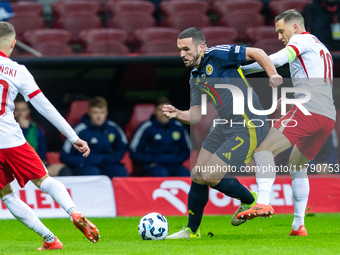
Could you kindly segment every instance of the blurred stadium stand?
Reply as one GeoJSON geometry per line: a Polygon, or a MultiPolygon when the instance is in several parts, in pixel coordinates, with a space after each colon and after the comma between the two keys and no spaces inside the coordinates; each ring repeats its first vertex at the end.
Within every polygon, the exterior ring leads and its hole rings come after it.
{"type": "MultiPolygon", "coordinates": [[[[175,55],[177,37],[181,30],[191,26],[201,27],[206,35],[208,46],[227,43],[235,43],[261,47],[269,54],[284,47],[278,40],[273,24],[273,17],[286,8],[300,9],[312,0],[271,0],[269,6],[270,13],[263,13],[264,3],[269,1],[251,0],[198,1],[193,0],[164,0],[161,5],[162,26],[158,25],[151,11],[155,8],[154,4],[146,0],[63,0],[41,0],[37,1],[12,1],[16,16],[8,20],[16,27],[18,39],[43,52],[48,58],[36,58],[16,47],[12,55],[20,63],[25,64],[35,77],[43,92],[64,116],[67,116],[69,102],[65,98],[87,98],[97,95],[104,96],[110,103],[110,118],[123,127],[129,122],[135,104],[148,104],[161,95],[168,96],[179,109],[188,109],[190,100],[188,85],[190,70],[185,68],[179,56],[168,56],[170,48],[175,55]],[[239,10],[250,7],[251,11],[239,10]],[[134,5],[131,1],[144,3],[134,5]],[[139,6],[138,11],[134,11],[135,6],[139,6]],[[54,7],[59,4],[64,7],[54,7]],[[271,17],[270,21],[264,17],[271,17]]],[[[62,142],[58,131],[33,110],[34,120],[41,124],[45,130],[49,151],[61,150],[62,142]]],[[[340,76],[340,52],[333,52],[335,77],[340,76]]],[[[340,90],[335,79],[334,84],[334,98],[337,109],[340,109],[340,90]]],[[[289,77],[289,66],[283,66],[279,72],[285,77],[289,77]]],[[[195,136],[195,149],[203,138],[195,136]]],[[[335,124],[340,139],[340,121],[335,124]]],[[[262,91],[262,87],[253,85],[255,91],[262,91]]],[[[125,130],[131,138],[133,131],[125,130]]],[[[198,151],[194,150],[191,154],[197,157],[198,151]]],[[[126,154],[123,161],[129,162],[129,158],[126,154]]],[[[80,114],[85,108],[77,110],[80,114]]],[[[196,131],[192,131],[194,137],[196,131]]]]}

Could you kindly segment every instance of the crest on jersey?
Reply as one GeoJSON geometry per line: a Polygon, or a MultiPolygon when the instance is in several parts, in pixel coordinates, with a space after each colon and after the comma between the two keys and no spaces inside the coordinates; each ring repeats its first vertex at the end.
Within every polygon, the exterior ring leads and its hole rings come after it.
{"type": "Polygon", "coordinates": [[[112,133],[111,132],[108,136],[109,142],[112,143],[115,139],[115,135],[112,133]]]}
{"type": "Polygon", "coordinates": [[[211,64],[209,64],[208,66],[207,64],[206,71],[207,75],[211,75],[213,71],[213,68],[211,64]]]}
{"type": "Polygon", "coordinates": [[[176,131],[175,130],[172,134],[172,136],[173,140],[178,141],[179,140],[181,136],[180,132],[176,131]]]}

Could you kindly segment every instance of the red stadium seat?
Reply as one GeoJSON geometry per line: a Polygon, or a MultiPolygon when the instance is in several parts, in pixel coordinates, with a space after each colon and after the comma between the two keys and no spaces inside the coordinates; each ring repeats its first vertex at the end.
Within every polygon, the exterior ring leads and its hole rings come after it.
{"type": "Polygon", "coordinates": [[[46,162],[49,164],[62,164],[62,162],[60,162],[60,152],[46,152],[46,162]]]}
{"type": "Polygon", "coordinates": [[[155,27],[156,25],[156,21],[152,16],[152,15],[142,12],[136,11],[130,11],[128,12],[120,13],[115,16],[112,20],[108,21],[107,26],[107,27],[112,28],[117,28],[122,29],[129,33],[131,35],[137,30],[139,29],[151,27],[155,27]]]}
{"type": "Polygon", "coordinates": [[[175,28],[159,27],[154,27],[150,28],[140,29],[136,31],[135,31],[134,35],[140,42],[144,44],[153,41],[162,39],[163,40],[170,40],[174,42],[176,42],[177,39],[180,32],[182,32],[175,28]]]}
{"type": "Polygon", "coordinates": [[[37,14],[31,13],[16,13],[15,16],[8,19],[8,22],[12,24],[14,27],[16,31],[16,37],[19,41],[23,40],[23,34],[27,31],[32,30],[43,29],[45,26],[45,22],[42,17],[35,15],[37,14]]]}
{"type": "Polygon", "coordinates": [[[166,17],[168,17],[176,13],[184,11],[189,12],[198,12],[205,15],[208,9],[208,3],[203,1],[197,0],[188,0],[186,1],[162,1],[160,4],[160,8],[166,17]]]}
{"type": "Polygon", "coordinates": [[[263,16],[262,16],[258,13],[251,10],[241,10],[239,11],[234,11],[227,14],[229,15],[224,15],[217,23],[217,25],[231,27],[236,29],[239,31],[239,35],[237,39],[237,41],[245,42],[249,41],[249,39],[245,32],[249,27],[252,27],[263,26],[265,21],[263,16]]]}
{"type": "Polygon", "coordinates": [[[60,29],[38,29],[40,30],[28,31],[24,33],[24,38],[26,42],[27,42],[31,45],[36,45],[45,42],[56,41],[61,42],[66,44],[70,42],[71,38],[71,33],[68,31],[60,29]]]}
{"type": "Polygon", "coordinates": [[[43,11],[44,8],[42,4],[36,2],[28,1],[22,1],[18,2],[11,2],[11,5],[13,9],[15,14],[22,13],[32,13],[36,15],[42,15],[43,11]]]}
{"type": "MultiPolygon", "coordinates": [[[[95,29],[87,30],[82,31],[79,35],[80,39],[84,45],[88,46],[91,45],[101,42],[106,42],[117,41],[121,43],[125,41],[127,39],[128,35],[129,34],[125,31],[120,29],[112,29],[114,28],[108,29],[103,28],[99,29],[95,29]]],[[[85,53],[89,50],[85,49],[85,53]]]]}
{"type": "Polygon", "coordinates": [[[211,22],[209,18],[205,15],[199,12],[195,12],[183,11],[182,12],[174,13],[170,16],[164,21],[162,22],[162,26],[175,28],[181,31],[182,31],[190,27],[195,27],[200,28],[208,26],[211,26],[211,22]]]}
{"type": "Polygon", "coordinates": [[[278,40],[278,34],[275,30],[275,27],[273,26],[261,26],[259,27],[252,27],[248,29],[247,30],[246,32],[251,41],[254,43],[260,40],[265,39],[273,38],[278,40]]]}
{"type": "Polygon", "coordinates": [[[74,53],[71,47],[68,45],[62,42],[56,41],[47,41],[49,42],[45,42],[34,45],[34,49],[38,51],[44,55],[42,56],[67,56],[74,55],[74,53]]]}
{"type": "Polygon", "coordinates": [[[82,11],[89,12],[95,15],[99,12],[101,6],[99,2],[95,1],[88,1],[80,0],[68,1],[60,0],[62,1],[57,1],[52,4],[51,7],[53,12],[58,18],[62,16],[67,15],[70,13],[82,11]]]}
{"type": "Polygon", "coordinates": [[[151,55],[179,55],[179,53],[178,49],[176,45],[176,41],[172,40],[153,40],[155,41],[151,41],[145,44],[140,48],[138,52],[142,54],[151,55]]]}
{"type": "Polygon", "coordinates": [[[280,50],[285,47],[284,46],[283,43],[277,39],[273,38],[267,38],[269,39],[264,39],[257,41],[254,45],[254,47],[263,49],[267,54],[272,54],[280,50]]]}
{"type": "Polygon", "coordinates": [[[275,16],[276,16],[285,11],[291,9],[295,9],[299,12],[301,13],[301,12],[306,5],[312,3],[312,1],[306,0],[274,0],[269,3],[269,8],[273,14],[275,16]]]}
{"type": "Polygon", "coordinates": [[[136,104],[134,107],[129,121],[125,127],[125,133],[127,137],[127,138],[130,142],[136,129],[142,122],[148,120],[152,114],[154,110],[154,104],[136,104]]]}
{"type": "Polygon", "coordinates": [[[89,108],[89,104],[87,100],[81,100],[77,101],[73,101],[71,104],[65,119],[71,126],[74,126],[80,123],[81,117],[87,113],[88,113],[89,108]]]}
{"type": "Polygon", "coordinates": [[[146,1],[124,0],[126,1],[120,1],[116,2],[110,1],[108,4],[109,9],[114,17],[116,14],[132,11],[137,11],[144,12],[150,15],[152,15],[156,8],[155,4],[151,2],[147,1],[146,1]]]}
{"type": "Polygon", "coordinates": [[[107,22],[107,27],[112,28],[116,28],[125,30],[129,35],[128,38],[125,43],[128,45],[132,52],[136,51],[140,46],[139,42],[137,40],[133,35],[133,34],[136,30],[145,28],[154,27],[156,26],[156,22],[155,18],[151,15],[147,13],[138,11],[130,11],[128,12],[120,13],[116,15],[113,19],[107,22]]]}
{"type": "Polygon", "coordinates": [[[235,40],[236,40],[238,36],[238,32],[235,28],[223,27],[216,26],[214,27],[204,27],[201,29],[205,36],[208,47],[224,44],[235,44],[235,40]]]}
{"type": "Polygon", "coordinates": [[[96,54],[115,55],[123,55],[129,53],[129,48],[125,45],[122,43],[118,41],[99,41],[101,42],[96,42],[92,44],[88,45],[86,52],[96,54]]]}
{"type": "Polygon", "coordinates": [[[261,9],[262,11],[263,4],[261,1],[257,0],[246,0],[230,1],[226,1],[222,0],[220,1],[216,1],[214,4],[215,9],[219,14],[221,16],[227,15],[229,13],[233,11],[242,10],[251,10],[254,12],[260,13],[261,9]]]}
{"type": "Polygon", "coordinates": [[[79,12],[74,12],[66,14],[65,15],[60,17],[54,25],[55,28],[59,28],[64,29],[71,32],[72,36],[72,41],[75,42],[79,42],[80,38],[79,37],[79,33],[83,30],[93,29],[96,28],[100,28],[102,27],[102,23],[100,18],[90,12],[81,11],[79,12]]]}
{"type": "Polygon", "coordinates": [[[128,152],[126,152],[120,162],[121,164],[125,164],[124,165],[127,170],[128,176],[130,176],[133,172],[133,163],[130,157],[130,153],[128,152]]]}
{"type": "Polygon", "coordinates": [[[203,142],[209,133],[210,131],[213,120],[217,117],[217,113],[213,105],[213,103],[209,102],[207,104],[207,115],[203,115],[201,120],[198,124],[191,126],[191,130],[190,134],[193,135],[194,141],[194,148],[199,150],[203,142]]]}

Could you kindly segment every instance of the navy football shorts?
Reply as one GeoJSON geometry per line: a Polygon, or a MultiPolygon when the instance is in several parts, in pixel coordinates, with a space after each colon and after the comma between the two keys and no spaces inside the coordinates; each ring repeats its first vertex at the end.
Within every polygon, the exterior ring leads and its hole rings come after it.
{"type": "Polygon", "coordinates": [[[264,139],[268,133],[269,129],[269,125],[266,121],[263,127],[251,128],[231,128],[224,125],[216,125],[214,129],[212,130],[204,141],[202,147],[208,151],[214,154],[214,153],[227,164],[231,166],[235,166],[238,170],[242,166],[244,166],[252,159],[255,148],[257,148],[264,139]]]}

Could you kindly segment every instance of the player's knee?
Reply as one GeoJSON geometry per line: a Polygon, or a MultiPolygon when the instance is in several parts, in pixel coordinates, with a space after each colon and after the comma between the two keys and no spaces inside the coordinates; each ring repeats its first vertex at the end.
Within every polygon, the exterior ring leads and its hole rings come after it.
{"type": "Polygon", "coordinates": [[[1,198],[7,195],[12,193],[13,191],[12,187],[9,185],[5,185],[3,189],[0,189],[0,198],[1,198]]]}
{"type": "Polygon", "coordinates": [[[203,183],[211,187],[213,187],[217,185],[220,181],[221,180],[215,177],[210,174],[207,175],[202,175],[203,183]]]}

